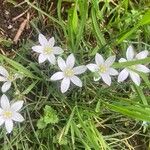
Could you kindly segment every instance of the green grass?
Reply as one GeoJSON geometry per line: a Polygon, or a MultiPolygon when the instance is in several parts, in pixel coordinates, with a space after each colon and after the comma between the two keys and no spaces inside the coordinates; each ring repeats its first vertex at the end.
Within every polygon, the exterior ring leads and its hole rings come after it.
{"type": "MultiPolygon", "coordinates": [[[[143,121],[150,122],[150,86],[149,75],[141,74],[143,80],[140,88],[133,84],[131,80],[121,83],[117,83],[116,77],[113,81],[112,85],[108,88],[100,79],[100,82],[94,82],[92,76],[88,71],[81,77],[84,86],[80,89],[73,86],[65,95],[60,93],[60,82],[50,82],[50,77],[57,69],[57,67],[51,66],[47,63],[40,65],[37,62],[37,56],[32,52],[31,47],[36,44],[39,32],[49,37],[54,36],[58,45],[65,49],[64,57],[73,52],[76,58],[76,64],[86,64],[94,60],[94,56],[97,52],[101,54],[106,58],[111,55],[115,54],[118,59],[125,56],[126,49],[129,44],[133,44],[137,52],[139,52],[145,49],[150,50],[150,21],[149,0],[138,1],[132,0],[112,1],[106,0],[102,1],[96,0],[60,0],[56,1],[44,0],[35,0],[33,4],[27,0],[23,4],[18,6],[16,1],[7,1],[22,8],[29,6],[33,16],[30,21],[31,36],[20,43],[19,49],[14,50],[16,57],[13,59],[0,55],[1,64],[5,65],[7,69],[11,69],[14,73],[19,72],[24,76],[23,80],[18,80],[7,94],[12,98],[24,99],[25,103],[22,112],[25,118],[24,122],[20,124],[16,124],[13,133],[9,135],[1,128],[0,138],[1,142],[0,149],[9,150],[74,150],[72,149],[80,150],[84,149],[89,150],[128,150],[149,149],[149,125],[142,127],[143,121]]],[[[148,64],[150,61],[150,56],[148,58],[141,60],[124,63],[115,63],[114,67],[118,69],[135,64],[141,63],[148,64]]]]}

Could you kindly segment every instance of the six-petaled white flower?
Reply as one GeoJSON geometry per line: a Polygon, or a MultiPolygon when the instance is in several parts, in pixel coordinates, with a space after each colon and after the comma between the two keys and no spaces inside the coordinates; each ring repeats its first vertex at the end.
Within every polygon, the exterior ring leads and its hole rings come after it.
{"type": "Polygon", "coordinates": [[[3,82],[4,82],[4,83],[1,88],[2,92],[4,93],[9,90],[9,88],[11,87],[11,83],[16,79],[21,77],[17,76],[19,75],[17,74],[12,75],[8,73],[8,72],[4,67],[0,66],[0,81],[3,82]]]}
{"type": "Polygon", "coordinates": [[[55,42],[55,41],[54,37],[53,37],[48,40],[46,39],[44,35],[40,34],[39,35],[39,43],[42,45],[33,46],[32,49],[34,51],[38,53],[39,53],[38,62],[41,63],[42,63],[47,60],[52,64],[55,64],[56,62],[55,54],[56,55],[58,55],[63,53],[63,51],[60,47],[54,46],[55,42]]]}
{"type": "Polygon", "coordinates": [[[15,102],[12,104],[11,105],[6,95],[3,94],[1,97],[0,104],[1,104],[0,111],[0,127],[3,124],[5,124],[5,127],[8,133],[10,133],[13,129],[13,121],[20,122],[24,121],[24,120],[23,116],[19,113],[19,111],[22,107],[23,105],[23,101],[19,101],[15,102]]]}
{"type": "MultiPolygon", "coordinates": [[[[137,72],[134,71],[134,70],[145,73],[149,73],[150,71],[146,66],[139,64],[135,65],[129,66],[123,69],[119,74],[118,78],[118,82],[121,82],[127,79],[128,76],[130,76],[132,80],[135,84],[139,86],[141,81],[140,77],[137,72]]],[[[132,46],[129,46],[127,49],[126,54],[126,58],[128,59],[122,58],[118,61],[120,62],[124,62],[131,61],[139,59],[143,59],[147,57],[148,55],[148,51],[146,50],[139,52],[141,53],[135,54],[134,50],[132,46]]]]}
{"type": "Polygon", "coordinates": [[[58,59],[58,65],[61,70],[60,72],[56,72],[55,74],[51,76],[51,80],[55,81],[56,80],[62,80],[61,85],[61,92],[64,93],[68,90],[70,86],[70,82],[74,83],[77,86],[82,87],[82,81],[75,75],[78,75],[84,73],[86,70],[87,69],[86,66],[82,65],[83,66],[74,67],[75,62],[75,58],[73,54],[71,54],[67,57],[66,62],[60,57],[58,59]]]}
{"type": "Polygon", "coordinates": [[[102,76],[102,79],[106,84],[110,86],[111,84],[111,76],[110,78],[111,74],[113,76],[118,75],[118,71],[115,69],[111,67],[115,60],[115,56],[111,56],[104,61],[103,57],[99,54],[97,53],[95,57],[95,60],[96,64],[88,64],[87,67],[89,70],[95,73],[94,80],[94,81],[98,81],[102,76]]]}

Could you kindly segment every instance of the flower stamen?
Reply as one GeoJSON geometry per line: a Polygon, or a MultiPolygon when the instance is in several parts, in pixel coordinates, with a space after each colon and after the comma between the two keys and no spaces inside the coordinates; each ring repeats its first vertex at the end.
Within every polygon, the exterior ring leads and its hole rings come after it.
{"type": "Polygon", "coordinates": [[[44,48],[44,52],[45,54],[49,54],[53,52],[53,49],[50,47],[49,46],[45,46],[44,48]]]}
{"type": "Polygon", "coordinates": [[[107,69],[104,65],[100,65],[99,68],[99,72],[103,73],[107,71],[107,69]]]}
{"type": "Polygon", "coordinates": [[[6,119],[8,119],[12,117],[12,112],[10,111],[4,111],[3,113],[3,117],[6,119]]]}
{"type": "Polygon", "coordinates": [[[74,71],[71,69],[67,69],[64,71],[65,75],[65,76],[70,77],[74,75],[74,71]]]}

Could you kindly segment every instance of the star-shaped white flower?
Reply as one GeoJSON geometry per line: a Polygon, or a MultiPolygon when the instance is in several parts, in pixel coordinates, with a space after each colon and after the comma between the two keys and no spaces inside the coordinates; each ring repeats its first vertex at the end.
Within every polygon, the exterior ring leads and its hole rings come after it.
{"type": "Polygon", "coordinates": [[[55,42],[55,41],[54,37],[53,37],[48,40],[46,39],[44,35],[40,34],[39,33],[39,38],[38,36],[39,42],[42,45],[33,46],[32,49],[34,51],[38,53],[39,53],[38,62],[41,63],[42,63],[47,60],[52,64],[55,64],[56,62],[55,54],[56,55],[58,55],[63,53],[63,51],[60,47],[54,46],[55,42]]]}
{"type": "Polygon", "coordinates": [[[94,76],[94,81],[98,81],[101,77],[102,79],[106,84],[110,86],[111,84],[111,76],[113,76],[118,75],[118,71],[115,69],[111,67],[114,62],[116,57],[115,56],[111,56],[104,61],[103,57],[98,53],[97,53],[95,57],[95,60],[96,64],[88,64],[87,67],[90,71],[94,72],[96,76],[94,76]]]}
{"type": "MultiPolygon", "coordinates": [[[[140,76],[138,75],[139,74],[133,71],[134,70],[145,73],[149,73],[150,72],[150,68],[149,70],[146,66],[139,64],[136,65],[134,65],[127,67],[120,72],[118,78],[118,82],[122,82],[127,79],[128,76],[130,76],[132,80],[135,84],[139,86],[141,82],[140,76]]],[[[146,50],[139,52],[141,53],[135,54],[134,50],[132,46],[129,46],[127,49],[126,54],[126,58],[128,59],[122,58],[118,61],[120,62],[124,62],[131,61],[139,59],[143,59],[147,57],[148,55],[148,51],[146,50]]]]}
{"type": "Polygon", "coordinates": [[[19,101],[15,102],[12,104],[11,105],[6,95],[4,93],[1,97],[0,102],[1,105],[0,110],[0,127],[3,124],[5,124],[5,127],[8,133],[10,133],[13,129],[13,121],[20,122],[24,121],[24,120],[23,116],[19,113],[19,111],[22,107],[23,105],[23,101],[19,101]]]}
{"type": "Polygon", "coordinates": [[[10,75],[6,69],[4,67],[0,66],[0,81],[3,82],[4,82],[4,83],[1,88],[2,92],[4,93],[9,90],[10,86],[11,88],[11,84],[15,79],[20,78],[18,75],[19,74],[10,75]]]}
{"type": "Polygon", "coordinates": [[[78,75],[84,73],[86,70],[87,69],[86,66],[82,65],[83,66],[74,67],[75,62],[75,58],[73,54],[71,54],[67,57],[66,62],[60,57],[58,59],[58,65],[61,70],[60,72],[56,72],[55,74],[51,76],[51,80],[55,81],[58,80],[62,80],[61,85],[61,92],[64,93],[68,90],[70,86],[70,82],[74,83],[77,86],[82,87],[82,81],[75,75],[78,75]]]}

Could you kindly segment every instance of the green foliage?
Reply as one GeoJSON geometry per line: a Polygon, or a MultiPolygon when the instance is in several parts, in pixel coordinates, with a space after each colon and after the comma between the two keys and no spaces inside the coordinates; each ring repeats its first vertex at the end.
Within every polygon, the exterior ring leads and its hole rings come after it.
{"type": "MultiPolygon", "coordinates": [[[[54,36],[57,44],[63,48],[65,56],[73,52],[74,53],[78,64],[87,64],[94,61],[94,56],[97,52],[102,54],[106,58],[110,55],[116,55],[117,59],[113,66],[120,71],[122,68],[138,64],[148,64],[150,61],[150,56],[144,59],[120,63],[117,62],[119,58],[125,56],[125,51],[129,44],[133,45],[137,52],[150,49],[150,19],[149,0],[138,1],[124,0],[120,1],[110,0],[37,0],[33,2],[26,0],[20,3],[16,0],[6,0],[15,6],[17,11],[18,6],[25,11],[25,7],[29,8],[30,16],[30,22],[29,37],[22,40],[14,51],[15,57],[12,59],[0,54],[0,59],[1,63],[12,71],[21,73],[24,77],[20,82],[20,80],[12,85],[14,93],[8,92],[8,94],[15,98],[18,96],[24,99],[25,103],[23,111],[25,117],[25,121],[19,125],[15,124],[14,132],[9,136],[1,129],[0,138],[1,142],[0,149],[31,150],[76,150],[113,150],[117,149],[121,150],[136,149],[149,149],[150,113],[150,92],[149,94],[150,84],[149,75],[138,72],[143,79],[140,87],[135,86],[129,78],[123,84],[117,83],[117,78],[113,78],[110,88],[102,82],[94,82],[92,73],[87,72],[82,77],[83,87],[79,89],[73,86],[66,94],[61,94],[59,84],[50,81],[50,77],[58,68],[47,63],[37,64],[37,55],[31,52],[31,48],[37,41],[39,31],[48,37],[54,36]]],[[[0,40],[0,46],[11,48],[13,42],[3,36],[0,40]]],[[[28,36],[28,32],[24,29],[24,33],[28,36]]]]}
{"type": "Polygon", "coordinates": [[[38,120],[37,125],[38,129],[43,129],[44,128],[49,124],[53,124],[58,123],[58,117],[56,111],[50,106],[46,105],[44,109],[44,115],[38,120]]]}

